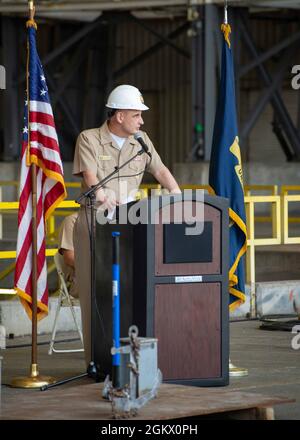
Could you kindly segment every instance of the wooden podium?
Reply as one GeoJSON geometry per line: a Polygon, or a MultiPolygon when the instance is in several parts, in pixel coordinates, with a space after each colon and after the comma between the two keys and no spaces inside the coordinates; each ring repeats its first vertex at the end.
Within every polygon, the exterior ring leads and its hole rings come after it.
{"type": "Polygon", "coordinates": [[[229,330],[228,257],[228,200],[218,197],[205,195],[204,202],[196,200],[194,192],[183,198],[179,195],[158,197],[154,199],[146,199],[134,204],[119,207],[116,224],[96,225],[96,299],[97,305],[94,309],[94,358],[104,376],[111,373],[112,317],[112,279],[111,275],[112,255],[111,232],[120,231],[120,269],[121,337],[127,337],[129,325],[137,324],[140,336],[153,337],[158,338],[158,365],[165,381],[189,385],[208,386],[227,385],[229,381],[229,330]],[[132,214],[131,208],[147,218],[147,224],[118,224],[122,221],[132,214]],[[188,210],[202,233],[195,235],[186,235],[187,230],[192,231],[191,224],[177,223],[182,215],[186,222],[188,210]],[[169,221],[167,225],[161,220],[169,217],[169,221]]]}

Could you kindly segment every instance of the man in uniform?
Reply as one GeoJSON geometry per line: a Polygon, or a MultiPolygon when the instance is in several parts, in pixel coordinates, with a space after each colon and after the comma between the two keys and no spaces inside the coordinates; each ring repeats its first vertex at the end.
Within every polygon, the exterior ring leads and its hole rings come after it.
{"type": "MultiPolygon", "coordinates": [[[[106,106],[109,110],[108,119],[101,127],[83,131],[79,136],[77,140],[74,159],[73,174],[82,177],[82,192],[87,190],[111,173],[115,167],[124,163],[138,152],[142,148],[133,135],[138,132],[143,124],[142,112],[148,110],[138,89],[130,85],[122,85],[115,88],[109,96],[106,106]]],[[[111,211],[117,205],[128,201],[128,196],[137,192],[145,170],[151,173],[159,183],[171,193],[181,193],[180,189],[176,181],[168,169],[163,163],[146,133],[141,131],[142,137],[148,148],[152,158],[145,154],[138,156],[119,172],[113,179],[106,183],[104,188],[98,189],[96,195],[96,206],[111,211]]],[[[91,360],[91,302],[90,279],[90,247],[87,218],[90,222],[90,209],[87,216],[84,207],[82,205],[75,227],[74,239],[75,251],[75,267],[78,286],[80,293],[84,344],[87,366],[91,360]]]]}
{"type": "Polygon", "coordinates": [[[74,298],[78,298],[79,296],[78,290],[75,278],[75,266],[74,247],[73,238],[74,226],[78,216],[77,211],[64,219],[60,227],[58,245],[58,252],[63,256],[62,269],[66,280],[69,284],[69,291],[70,295],[74,298]]]}

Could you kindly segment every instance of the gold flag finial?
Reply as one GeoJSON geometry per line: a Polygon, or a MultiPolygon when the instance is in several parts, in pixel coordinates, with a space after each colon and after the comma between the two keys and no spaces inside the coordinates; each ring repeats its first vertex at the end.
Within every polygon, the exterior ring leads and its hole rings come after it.
{"type": "Polygon", "coordinates": [[[33,28],[37,29],[37,25],[34,19],[35,11],[34,1],[30,0],[31,1],[28,1],[29,16],[29,20],[26,23],[26,27],[35,27],[33,28]]]}

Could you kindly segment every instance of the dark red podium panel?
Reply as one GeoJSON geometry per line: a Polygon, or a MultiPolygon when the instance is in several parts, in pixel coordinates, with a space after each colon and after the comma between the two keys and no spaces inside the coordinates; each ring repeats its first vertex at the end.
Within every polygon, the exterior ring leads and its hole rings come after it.
{"type": "Polygon", "coordinates": [[[198,284],[171,284],[155,285],[154,322],[154,333],[158,341],[158,362],[165,380],[192,379],[204,379],[210,377],[220,377],[222,368],[220,355],[221,349],[220,306],[219,295],[220,287],[219,283],[201,284],[201,290],[198,284]]]}

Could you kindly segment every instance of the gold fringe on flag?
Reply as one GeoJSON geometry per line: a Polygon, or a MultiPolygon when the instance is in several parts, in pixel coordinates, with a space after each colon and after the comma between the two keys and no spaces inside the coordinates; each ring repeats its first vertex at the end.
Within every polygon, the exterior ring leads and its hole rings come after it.
{"type": "Polygon", "coordinates": [[[223,32],[224,36],[225,39],[230,49],[231,46],[230,37],[231,30],[231,26],[228,24],[223,23],[221,26],[221,31],[223,32]]]}
{"type": "Polygon", "coordinates": [[[29,19],[26,23],[26,28],[30,27],[34,27],[37,31],[37,25],[35,21],[33,20],[35,19],[29,19]]]}

